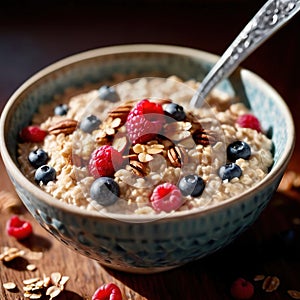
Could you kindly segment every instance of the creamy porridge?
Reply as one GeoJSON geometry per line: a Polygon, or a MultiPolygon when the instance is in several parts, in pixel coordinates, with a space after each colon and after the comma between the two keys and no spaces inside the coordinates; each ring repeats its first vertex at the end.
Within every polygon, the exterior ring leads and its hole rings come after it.
{"type": "Polygon", "coordinates": [[[86,209],[128,214],[154,214],[203,208],[235,196],[256,185],[265,177],[273,163],[272,142],[265,134],[258,119],[241,102],[215,90],[200,109],[189,110],[188,102],[199,84],[193,80],[182,83],[180,79],[174,76],[165,80],[158,78],[144,78],[124,82],[115,86],[102,86],[101,88],[69,89],[64,94],[56,96],[52,103],[41,107],[32,120],[32,124],[22,130],[18,151],[21,170],[28,178],[60,201],[86,209]]]}

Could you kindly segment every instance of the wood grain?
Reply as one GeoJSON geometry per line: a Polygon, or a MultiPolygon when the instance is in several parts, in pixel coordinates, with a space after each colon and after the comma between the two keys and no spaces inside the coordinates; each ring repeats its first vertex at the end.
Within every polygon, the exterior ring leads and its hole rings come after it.
{"type": "Polygon", "coordinates": [[[239,237],[234,243],[222,250],[208,257],[180,268],[157,274],[146,275],[128,274],[101,267],[98,263],[83,256],[68,248],[43,229],[29,214],[18,199],[10,182],[5,173],[3,164],[1,159],[0,170],[3,177],[0,183],[1,195],[0,246],[16,247],[28,251],[40,251],[44,254],[41,259],[33,260],[18,259],[10,263],[1,262],[0,273],[1,284],[10,281],[17,283],[18,289],[12,292],[6,290],[0,285],[0,299],[22,299],[22,280],[38,276],[49,275],[53,272],[59,272],[70,277],[65,290],[57,299],[75,300],[90,299],[96,289],[104,283],[115,282],[121,289],[124,299],[198,299],[199,295],[205,299],[231,299],[229,289],[231,282],[238,277],[243,277],[251,281],[255,286],[255,299],[289,299],[286,293],[288,289],[300,290],[300,232],[299,219],[300,203],[299,198],[276,193],[270,204],[253,226],[239,237]],[[15,212],[33,223],[34,231],[33,236],[23,242],[19,242],[6,234],[6,222],[15,212]],[[276,275],[281,279],[281,285],[277,291],[270,293],[264,292],[261,287],[261,282],[254,282],[254,278],[257,274],[276,275]],[[38,268],[34,271],[27,271],[25,266],[29,263],[34,263],[38,268]]]}
{"type": "MultiPolygon", "coordinates": [[[[11,263],[0,262],[0,300],[24,299],[22,295],[22,280],[35,276],[41,276],[56,271],[71,277],[65,290],[57,299],[79,300],[91,298],[95,290],[104,283],[114,282],[121,288],[123,299],[140,300],[173,300],[181,299],[230,300],[230,284],[238,277],[244,277],[253,283],[255,288],[254,300],[267,299],[291,299],[286,290],[300,290],[300,193],[296,189],[276,193],[258,220],[232,244],[210,256],[180,268],[157,274],[149,275],[128,274],[108,269],[68,248],[37,224],[23,206],[17,196],[0,160],[0,247],[6,246],[43,252],[43,257],[35,261],[28,261],[21,259],[11,263]],[[8,236],[5,229],[7,220],[16,212],[34,224],[34,233],[31,238],[21,243],[8,236]],[[280,287],[270,294],[262,290],[262,282],[253,280],[257,274],[276,276],[280,279],[280,287]],[[18,289],[12,292],[5,290],[1,284],[11,280],[17,284],[18,289]],[[27,263],[34,263],[38,268],[34,271],[26,271],[27,263]]],[[[5,9],[0,10],[0,104],[2,109],[8,97],[24,80],[43,67],[68,55],[93,48],[122,43],[157,43],[178,44],[221,54],[228,47],[229,43],[261,5],[262,1],[245,1],[245,6],[238,1],[215,1],[211,6],[209,0],[202,6],[200,1],[190,1],[190,6],[184,6],[179,0],[177,5],[159,5],[159,1],[155,1],[156,5],[141,9],[137,5],[125,6],[103,6],[82,5],[76,8],[68,2],[41,10],[36,1],[34,5],[21,7],[17,5],[9,7],[8,0],[5,9]]],[[[245,61],[243,65],[261,76],[278,90],[290,107],[294,119],[297,132],[296,147],[288,169],[300,173],[300,120],[299,116],[300,106],[299,72],[300,64],[299,18],[294,20],[273,37],[245,61]]]]}

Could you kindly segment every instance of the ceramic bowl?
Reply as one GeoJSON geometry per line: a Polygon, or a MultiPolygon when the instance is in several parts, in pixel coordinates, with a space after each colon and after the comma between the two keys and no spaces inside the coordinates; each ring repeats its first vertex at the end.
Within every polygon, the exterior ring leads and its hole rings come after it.
{"type": "Polygon", "coordinates": [[[229,79],[219,83],[218,88],[233,96],[237,96],[249,106],[263,123],[264,128],[271,128],[274,147],[274,164],[268,175],[255,187],[219,205],[211,206],[196,212],[178,212],[167,217],[141,223],[137,217],[123,215],[119,218],[100,215],[96,212],[88,211],[60,202],[41,190],[21,173],[16,159],[18,134],[23,127],[29,123],[34,113],[41,104],[51,101],[52,97],[70,86],[80,86],[86,83],[94,83],[109,78],[115,73],[129,74],[133,72],[142,77],[157,72],[166,76],[176,75],[184,79],[193,78],[200,81],[216,61],[218,56],[194,49],[166,45],[140,44],[108,47],[89,51],[72,56],[57,62],[42,70],[30,78],[12,95],[4,109],[1,119],[1,152],[5,166],[19,196],[29,211],[42,226],[65,245],[84,255],[96,260],[104,266],[128,272],[143,273],[151,273],[167,270],[201,258],[214,252],[229,244],[255,221],[266,206],[276,190],[290,159],[294,145],[294,127],[291,115],[284,101],[276,91],[260,77],[246,69],[239,69],[229,79]]]}

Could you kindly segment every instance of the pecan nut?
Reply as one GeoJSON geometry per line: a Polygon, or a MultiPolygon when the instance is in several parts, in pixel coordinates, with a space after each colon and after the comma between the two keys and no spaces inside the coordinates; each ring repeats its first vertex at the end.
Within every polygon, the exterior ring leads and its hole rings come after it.
{"type": "Polygon", "coordinates": [[[186,163],[187,157],[183,148],[178,146],[175,146],[168,149],[167,154],[168,158],[170,162],[173,167],[181,167],[183,163],[186,163]]]}
{"type": "Polygon", "coordinates": [[[120,125],[121,127],[126,122],[127,118],[128,115],[132,108],[134,103],[131,101],[129,101],[115,108],[109,112],[108,117],[110,117],[113,119],[118,118],[121,120],[120,125]]]}
{"type": "Polygon", "coordinates": [[[216,134],[212,131],[210,131],[202,129],[197,129],[192,135],[194,140],[196,144],[199,144],[204,146],[213,145],[217,143],[217,138],[216,134]]]}
{"type": "Polygon", "coordinates": [[[60,121],[49,127],[48,130],[49,134],[57,135],[61,133],[68,135],[72,133],[76,130],[78,123],[76,120],[70,119],[66,119],[61,121],[60,121]]]}
{"type": "Polygon", "coordinates": [[[294,290],[288,290],[287,292],[291,298],[292,297],[294,299],[300,299],[300,291],[294,290]]]}
{"type": "Polygon", "coordinates": [[[147,173],[147,169],[146,165],[139,161],[131,160],[130,160],[129,164],[129,168],[131,172],[132,172],[136,175],[140,177],[144,177],[147,173]]]}
{"type": "Polygon", "coordinates": [[[276,290],[280,284],[280,280],[279,279],[277,276],[268,276],[264,279],[262,287],[266,292],[272,292],[276,290]]]}

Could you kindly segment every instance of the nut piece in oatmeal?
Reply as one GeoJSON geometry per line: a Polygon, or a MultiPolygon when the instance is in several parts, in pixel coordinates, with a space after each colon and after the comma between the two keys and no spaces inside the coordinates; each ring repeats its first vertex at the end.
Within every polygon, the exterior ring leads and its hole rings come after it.
{"type": "Polygon", "coordinates": [[[209,97],[206,104],[198,109],[189,109],[189,101],[199,83],[192,80],[184,82],[172,77],[164,80],[156,78],[143,78],[118,84],[112,89],[107,86],[87,91],[79,91],[74,97],[74,91],[68,92],[56,97],[52,103],[42,106],[30,125],[35,126],[47,134],[36,142],[34,138],[19,143],[18,158],[23,173],[34,182],[37,170],[28,160],[29,153],[41,148],[48,158],[43,168],[49,170],[55,170],[55,175],[48,180],[38,180],[39,187],[59,200],[85,209],[111,213],[134,214],[160,214],[206,207],[224,201],[243,192],[259,183],[267,174],[273,163],[272,149],[272,140],[266,136],[258,118],[242,103],[215,90],[209,97]],[[63,114],[55,114],[45,117],[45,113],[63,104],[67,107],[63,114]],[[160,189],[159,197],[154,197],[158,187],[168,183],[169,188],[160,189]],[[106,94],[113,93],[113,102],[106,94]]]}

